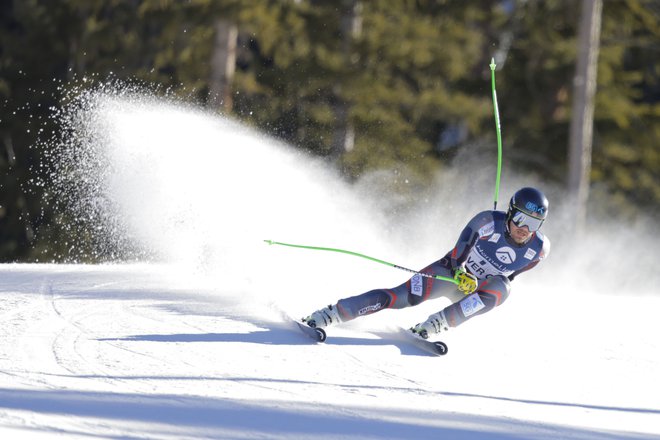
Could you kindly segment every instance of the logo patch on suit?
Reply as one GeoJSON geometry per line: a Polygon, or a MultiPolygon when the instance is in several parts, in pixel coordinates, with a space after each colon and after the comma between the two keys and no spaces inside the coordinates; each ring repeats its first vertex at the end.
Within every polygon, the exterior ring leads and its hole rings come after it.
{"type": "Polygon", "coordinates": [[[377,303],[377,304],[365,307],[359,310],[358,313],[360,316],[374,312],[382,308],[382,307],[381,303],[377,303]]]}
{"type": "Polygon", "coordinates": [[[532,249],[528,249],[525,254],[524,257],[525,258],[531,260],[536,256],[536,251],[535,251],[532,249]]]}
{"type": "Polygon", "coordinates": [[[497,243],[499,240],[501,236],[502,235],[498,233],[494,233],[488,240],[488,242],[497,243]]]}
{"type": "Polygon", "coordinates": [[[466,318],[476,313],[485,307],[478,294],[474,293],[461,301],[460,304],[463,314],[466,318]]]}
{"type": "Polygon", "coordinates": [[[496,251],[496,255],[499,261],[505,264],[510,264],[516,261],[516,253],[512,248],[508,247],[501,247],[496,251]]]}
{"type": "Polygon", "coordinates": [[[494,222],[490,222],[490,223],[486,225],[479,229],[478,233],[479,233],[480,238],[483,237],[487,236],[493,233],[495,228],[495,224],[494,222]]]}
{"type": "Polygon", "coordinates": [[[411,283],[411,294],[418,296],[422,296],[423,294],[423,287],[422,276],[418,274],[414,274],[410,281],[411,283]]]}

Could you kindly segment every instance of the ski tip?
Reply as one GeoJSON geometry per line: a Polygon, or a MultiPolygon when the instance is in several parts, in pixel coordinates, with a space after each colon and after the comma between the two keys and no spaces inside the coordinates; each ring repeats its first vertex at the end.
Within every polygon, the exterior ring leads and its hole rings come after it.
{"type": "Polygon", "coordinates": [[[300,321],[294,320],[298,327],[307,335],[318,342],[324,342],[326,338],[326,334],[324,330],[320,328],[311,327],[300,321]]]}
{"type": "Polygon", "coordinates": [[[448,352],[448,347],[446,343],[439,341],[437,341],[433,343],[435,345],[437,352],[439,356],[443,356],[447,354],[448,352]]]}

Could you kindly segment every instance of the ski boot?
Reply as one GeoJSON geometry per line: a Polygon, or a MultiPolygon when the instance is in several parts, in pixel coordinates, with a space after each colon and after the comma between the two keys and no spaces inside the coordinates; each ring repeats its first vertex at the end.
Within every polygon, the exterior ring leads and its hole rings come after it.
{"type": "Polygon", "coordinates": [[[317,328],[322,328],[341,323],[342,321],[339,315],[336,305],[329,305],[322,309],[318,310],[314,312],[310,315],[305,318],[303,318],[303,322],[307,323],[310,327],[317,328]]]}
{"type": "Polygon", "coordinates": [[[449,330],[449,326],[443,311],[430,315],[426,321],[418,324],[411,328],[412,332],[417,334],[424,339],[428,339],[430,335],[434,335],[441,332],[445,332],[449,330]]]}

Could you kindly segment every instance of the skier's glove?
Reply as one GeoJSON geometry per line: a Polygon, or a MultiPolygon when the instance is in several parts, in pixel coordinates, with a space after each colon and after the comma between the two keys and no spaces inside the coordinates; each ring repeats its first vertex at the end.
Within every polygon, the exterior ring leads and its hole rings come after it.
{"type": "Polygon", "coordinates": [[[476,277],[460,268],[456,268],[454,275],[454,280],[458,281],[457,288],[466,295],[473,293],[477,288],[478,281],[476,277]]]}

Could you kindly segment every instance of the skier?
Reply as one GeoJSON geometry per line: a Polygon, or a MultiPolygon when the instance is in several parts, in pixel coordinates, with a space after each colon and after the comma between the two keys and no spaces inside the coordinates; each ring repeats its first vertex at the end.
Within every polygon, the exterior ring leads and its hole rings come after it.
{"type": "Polygon", "coordinates": [[[316,311],[302,320],[310,326],[320,328],[344,322],[385,309],[398,309],[417,305],[427,300],[442,297],[448,298],[452,304],[440,311],[429,316],[427,320],[414,326],[411,330],[424,339],[457,326],[475,316],[488,312],[505,301],[510,291],[510,283],[517,275],[534,267],[549,254],[550,240],[539,231],[547,215],[549,203],[544,194],[535,188],[525,187],[516,192],[511,199],[506,213],[501,211],[483,211],[471,219],[460,235],[455,247],[441,259],[422,269],[422,273],[451,277],[456,280],[456,284],[416,274],[405,283],[390,289],[375,289],[357,296],[341,299],[337,303],[316,311]]]}

